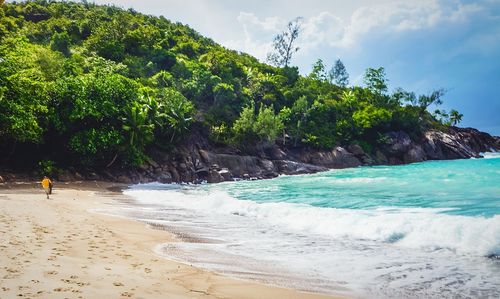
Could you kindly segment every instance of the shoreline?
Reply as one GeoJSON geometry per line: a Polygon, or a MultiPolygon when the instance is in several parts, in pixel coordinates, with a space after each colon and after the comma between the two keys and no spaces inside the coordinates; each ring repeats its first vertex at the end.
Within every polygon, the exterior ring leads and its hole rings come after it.
{"type": "Polygon", "coordinates": [[[1,184],[0,199],[2,206],[0,213],[0,235],[5,242],[2,248],[0,275],[0,297],[77,298],[101,298],[107,296],[111,298],[162,298],[166,295],[179,298],[342,298],[337,296],[309,293],[221,275],[166,258],[155,253],[155,247],[167,241],[178,240],[173,233],[156,229],[136,220],[98,213],[93,211],[104,208],[125,195],[117,191],[126,185],[103,182],[58,183],[50,200],[44,199],[43,191],[34,183],[1,184]]]}

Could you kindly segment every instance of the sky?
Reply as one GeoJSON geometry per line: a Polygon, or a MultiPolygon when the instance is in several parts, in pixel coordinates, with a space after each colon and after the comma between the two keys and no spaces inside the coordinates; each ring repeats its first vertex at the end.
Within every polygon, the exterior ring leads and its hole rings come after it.
{"type": "Polygon", "coordinates": [[[411,0],[397,1],[375,0],[252,0],[94,0],[98,4],[113,4],[125,8],[132,8],[140,12],[157,16],[162,15],[171,20],[183,23],[228,48],[248,53],[265,62],[266,54],[271,50],[273,37],[285,28],[287,22],[297,17],[302,17],[302,31],[297,42],[300,49],[292,59],[292,65],[298,66],[301,74],[308,74],[316,59],[322,59],[329,69],[336,59],[341,59],[350,75],[351,84],[363,85],[363,74],[367,67],[377,68],[381,66],[385,68],[390,90],[400,87],[418,94],[426,94],[438,88],[447,90],[441,109],[456,109],[465,115],[460,126],[477,128],[495,135],[500,135],[500,0],[463,1],[459,0],[411,0]]]}

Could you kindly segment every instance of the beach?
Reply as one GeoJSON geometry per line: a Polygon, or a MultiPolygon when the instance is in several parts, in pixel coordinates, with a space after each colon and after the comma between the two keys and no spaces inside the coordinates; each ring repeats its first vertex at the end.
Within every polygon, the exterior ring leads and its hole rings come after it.
{"type": "Polygon", "coordinates": [[[275,298],[334,298],[330,296],[303,292],[227,277],[161,257],[153,252],[156,246],[163,243],[177,241],[175,235],[164,230],[152,229],[142,222],[97,213],[96,210],[103,210],[117,199],[126,197],[118,191],[111,191],[111,183],[56,184],[49,201],[42,190],[36,183],[4,186],[0,190],[0,251],[0,298],[275,298]]]}

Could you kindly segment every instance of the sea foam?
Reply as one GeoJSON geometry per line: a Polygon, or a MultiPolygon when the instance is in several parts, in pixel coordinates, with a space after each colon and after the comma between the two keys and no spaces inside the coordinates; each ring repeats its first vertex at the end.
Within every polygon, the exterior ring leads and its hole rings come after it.
{"type": "MultiPolygon", "coordinates": [[[[199,213],[245,217],[297,233],[316,234],[338,239],[369,240],[380,242],[391,243],[395,246],[401,246],[413,248],[446,249],[457,253],[487,256],[500,255],[500,214],[492,217],[474,217],[444,214],[449,209],[387,207],[363,210],[315,207],[310,205],[279,202],[259,203],[249,200],[240,200],[235,198],[223,191],[208,191],[195,188],[172,190],[146,190],[142,187],[125,191],[125,194],[133,196],[139,202],[192,210],[199,213]]],[[[158,188],[152,184],[149,188],[158,188]]]]}

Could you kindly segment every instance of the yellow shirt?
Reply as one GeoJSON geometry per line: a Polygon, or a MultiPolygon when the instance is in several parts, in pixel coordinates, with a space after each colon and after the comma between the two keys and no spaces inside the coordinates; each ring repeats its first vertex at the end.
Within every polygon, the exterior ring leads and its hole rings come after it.
{"type": "Polygon", "coordinates": [[[41,185],[42,183],[42,187],[45,188],[49,188],[49,186],[51,182],[48,178],[44,179],[43,178],[41,185]]]}

